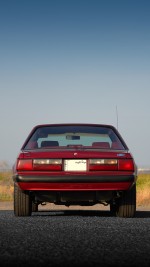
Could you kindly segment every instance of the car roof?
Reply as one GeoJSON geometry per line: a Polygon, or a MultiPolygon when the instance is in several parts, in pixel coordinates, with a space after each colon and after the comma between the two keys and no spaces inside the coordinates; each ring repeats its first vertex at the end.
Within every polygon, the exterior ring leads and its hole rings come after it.
{"type": "Polygon", "coordinates": [[[112,125],[108,124],[104,124],[88,123],[53,123],[49,124],[40,124],[35,126],[34,128],[44,127],[53,126],[95,126],[100,127],[98,126],[102,127],[105,127],[116,128],[112,125]]]}

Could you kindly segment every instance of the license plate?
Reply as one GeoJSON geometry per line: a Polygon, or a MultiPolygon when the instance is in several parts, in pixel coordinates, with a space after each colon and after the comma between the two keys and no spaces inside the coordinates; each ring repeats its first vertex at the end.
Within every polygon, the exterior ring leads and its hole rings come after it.
{"type": "Polygon", "coordinates": [[[84,159],[78,159],[74,160],[70,159],[72,160],[65,160],[64,163],[64,170],[67,171],[86,171],[87,169],[87,161],[84,159]]]}

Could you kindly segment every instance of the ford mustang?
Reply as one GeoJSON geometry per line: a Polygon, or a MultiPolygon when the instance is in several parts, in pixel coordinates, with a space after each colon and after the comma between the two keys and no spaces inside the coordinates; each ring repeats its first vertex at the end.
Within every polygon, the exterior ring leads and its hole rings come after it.
{"type": "Polygon", "coordinates": [[[50,124],[38,125],[33,128],[25,141],[13,166],[13,174],[12,178],[14,182],[14,212],[15,216],[31,216],[33,212],[38,211],[39,204],[53,203],[56,205],[63,205],[68,206],[72,205],[91,206],[96,204],[105,205],[109,205],[112,216],[125,217],[134,217],[136,210],[136,193],[137,167],[133,157],[128,147],[117,129],[113,125],[96,124],[66,123],[64,124],[50,124]]]}

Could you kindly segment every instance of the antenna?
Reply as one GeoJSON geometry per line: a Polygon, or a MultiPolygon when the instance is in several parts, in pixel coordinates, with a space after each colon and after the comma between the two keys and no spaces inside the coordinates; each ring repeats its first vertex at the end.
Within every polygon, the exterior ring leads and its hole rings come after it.
{"type": "Polygon", "coordinates": [[[117,131],[118,129],[118,113],[117,104],[116,107],[116,112],[117,124],[117,131]]]}

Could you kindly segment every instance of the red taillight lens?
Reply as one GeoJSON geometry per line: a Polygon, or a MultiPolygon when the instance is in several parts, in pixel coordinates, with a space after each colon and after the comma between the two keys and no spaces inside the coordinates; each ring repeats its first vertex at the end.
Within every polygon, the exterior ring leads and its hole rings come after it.
{"type": "Polygon", "coordinates": [[[115,159],[91,159],[90,161],[89,170],[92,171],[104,171],[117,170],[118,168],[118,161],[115,159]]]}
{"type": "Polygon", "coordinates": [[[19,171],[51,171],[61,171],[62,169],[62,160],[60,159],[33,159],[35,160],[29,159],[20,159],[18,160],[17,169],[19,171]]]}
{"type": "Polygon", "coordinates": [[[134,164],[132,159],[120,159],[119,162],[118,169],[121,171],[134,171],[134,164]]]}
{"type": "Polygon", "coordinates": [[[62,160],[60,159],[34,159],[33,162],[33,170],[38,170],[47,171],[45,170],[54,171],[61,171],[62,169],[62,160]]]}
{"type": "Polygon", "coordinates": [[[30,159],[19,159],[17,165],[17,170],[20,171],[27,171],[32,170],[32,160],[30,159]]]}
{"type": "Polygon", "coordinates": [[[90,159],[89,164],[89,170],[92,171],[111,171],[115,170],[122,171],[134,171],[134,163],[132,159],[100,159],[90,159]]]}

